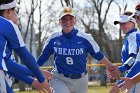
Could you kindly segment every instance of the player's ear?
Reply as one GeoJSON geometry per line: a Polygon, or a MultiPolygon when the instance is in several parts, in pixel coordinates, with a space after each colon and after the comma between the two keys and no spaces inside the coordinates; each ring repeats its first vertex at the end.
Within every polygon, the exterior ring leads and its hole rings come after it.
{"type": "Polygon", "coordinates": [[[11,14],[12,16],[11,11],[10,9],[5,9],[7,10],[4,10],[3,16],[7,19],[11,20],[9,19],[11,19],[11,14]]]}
{"type": "Polygon", "coordinates": [[[61,25],[61,19],[59,19],[59,25],[61,25]]]}
{"type": "Polygon", "coordinates": [[[13,16],[12,15],[13,10],[12,9],[8,9],[8,12],[9,16],[13,16]]]}
{"type": "Polygon", "coordinates": [[[75,26],[77,22],[76,17],[75,16],[74,23],[75,26]]]}

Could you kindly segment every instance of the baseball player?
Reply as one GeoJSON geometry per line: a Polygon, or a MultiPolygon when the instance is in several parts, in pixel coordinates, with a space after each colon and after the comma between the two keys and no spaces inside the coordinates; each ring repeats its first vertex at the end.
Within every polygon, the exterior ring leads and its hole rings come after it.
{"type": "MultiPolygon", "coordinates": [[[[50,87],[48,83],[45,79],[38,66],[34,58],[29,52],[26,48],[21,36],[20,32],[16,24],[17,24],[18,20],[17,15],[15,9],[15,8],[17,5],[17,4],[16,0],[0,0],[0,29],[1,27],[0,36],[0,69],[0,93],[13,93],[12,89],[10,89],[10,87],[7,83],[5,76],[7,75],[8,70],[6,66],[6,63],[10,61],[8,60],[11,59],[12,51],[14,50],[19,56],[22,62],[26,65],[39,81],[41,84],[42,89],[44,88],[48,90],[49,93],[51,93],[50,87]]],[[[14,73],[11,74],[14,75],[14,73]]]]}
{"type": "MultiPolygon", "coordinates": [[[[136,59],[139,49],[140,45],[139,40],[140,42],[140,33],[137,29],[137,24],[135,19],[130,16],[133,13],[129,12],[125,12],[122,16],[121,14],[119,20],[118,20],[114,22],[115,26],[117,24],[119,24],[121,29],[124,34],[126,34],[122,50],[122,65],[123,66],[119,67],[119,71],[121,71],[118,73],[123,73],[127,71],[128,71],[128,73],[127,75],[126,73],[126,77],[131,77],[135,75],[136,74],[138,73],[135,70],[134,72],[130,74],[133,65],[134,64],[135,64],[136,59]],[[127,70],[131,70],[129,71],[127,70]]],[[[119,92],[119,88],[114,88],[118,86],[115,85],[110,92],[111,93],[117,93],[119,92]]],[[[139,89],[136,88],[138,87],[136,87],[132,89],[127,91],[127,93],[139,93],[140,91],[138,92],[134,91],[139,89]]],[[[119,85],[121,82],[123,81],[119,81],[119,85]]],[[[136,85],[139,86],[139,85],[140,84],[136,85]]],[[[136,67],[135,68],[136,70],[136,67]]]]}
{"type": "MultiPolygon", "coordinates": [[[[140,70],[139,68],[140,64],[140,52],[138,52],[138,53],[135,64],[134,65],[129,72],[127,76],[127,77],[122,78],[122,80],[126,81],[122,83],[118,86],[122,88],[120,89],[126,90],[124,89],[128,89],[128,91],[131,90],[131,92],[129,93],[139,93],[140,92],[139,89],[140,85],[139,81],[140,77],[140,72],[139,74],[140,70]],[[131,77],[132,76],[134,77],[131,77]],[[131,78],[128,78],[129,77],[131,78]]],[[[134,13],[133,12],[132,17],[134,17],[135,18],[139,28],[140,24],[140,4],[139,4],[137,5],[136,5],[134,13]]]]}
{"type": "Polygon", "coordinates": [[[97,44],[94,40],[92,36],[83,32],[80,31],[74,27],[76,23],[76,16],[74,10],[70,7],[64,7],[60,13],[59,17],[59,21],[62,28],[62,30],[57,32],[55,32],[52,34],[50,36],[46,42],[46,43],[42,52],[37,61],[38,65],[41,66],[47,61],[52,54],[54,54],[54,61],[55,67],[52,72],[54,76],[54,77],[51,81],[51,82],[53,89],[53,93],[87,93],[88,89],[88,78],[86,65],[88,53],[97,60],[103,62],[107,67],[111,67],[113,66],[110,62],[103,54],[100,50],[99,46],[97,44]]]}

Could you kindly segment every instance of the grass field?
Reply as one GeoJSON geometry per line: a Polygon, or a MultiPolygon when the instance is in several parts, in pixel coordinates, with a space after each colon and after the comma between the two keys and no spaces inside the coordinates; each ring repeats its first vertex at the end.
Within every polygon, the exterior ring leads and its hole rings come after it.
{"type": "MultiPolygon", "coordinates": [[[[109,85],[106,87],[101,87],[97,85],[95,86],[89,86],[89,88],[88,93],[109,93],[109,91],[112,87],[113,86],[109,85]]],[[[27,91],[25,92],[14,92],[17,93],[39,93],[36,91],[27,91]]],[[[120,93],[124,93],[126,92],[122,92],[120,93]]]]}
{"type": "MultiPolygon", "coordinates": [[[[89,87],[88,93],[108,93],[109,89],[109,87],[105,88],[106,87],[89,87]]],[[[36,91],[27,91],[25,92],[14,92],[17,93],[39,93],[36,91]]],[[[110,88],[111,88],[111,87],[110,86],[110,88]]]]}

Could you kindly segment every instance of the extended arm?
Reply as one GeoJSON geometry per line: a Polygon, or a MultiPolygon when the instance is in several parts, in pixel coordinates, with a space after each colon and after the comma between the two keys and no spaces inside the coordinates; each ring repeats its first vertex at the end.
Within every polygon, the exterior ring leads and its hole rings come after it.
{"type": "Polygon", "coordinates": [[[10,69],[8,72],[8,73],[10,76],[15,77],[15,78],[28,84],[33,86],[35,88],[40,91],[40,90],[44,90],[42,88],[42,86],[37,80],[30,77],[26,76],[22,74],[18,74],[13,72],[12,73],[10,69]]]}
{"type": "Polygon", "coordinates": [[[12,61],[14,60],[9,59],[8,61],[7,59],[6,66],[9,71],[10,69],[10,71],[18,74],[21,73],[26,76],[33,76],[33,73],[26,67],[15,62],[12,61]]]}
{"type": "Polygon", "coordinates": [[[120,79],[124,81],[120,84],[119,85],[119,86],[122,90],[129,89],[135,84],[139,82],[140,82],[140,73],[137,74],[131,78],[125,77],[124,77],[120,79]]]}
{"type": "Polygon", "coordinates": [[[40,66],[42,66],[49,58],[53,53],[54,52],[53,47],[52,43],[51,45],[51,39],[50,41],[51,37],[50,35],[50,38],[47,40],[45,46],[44,44],[44,48],[41,54],[37,60],[37,64],[40,66]]]}
{"type": "Polygon", "coordinates": [[[29,68],[32,73],[34,73],[35,76],[39,81],[41,83],[45,81],[45,79],[38,66],[35,59],[34,58],[29,52],[26,48],[27,47],[19,47],[21,48],[16,48],[15,50],[16,52],[19,56],[22,62],[29,68]]]}
{"type": "Polygon", "coordinates": [[[119,68],[120,72],[123,73],[131,68],[135,61],[135,57],[129,57],[129,59],[120,67],[119,68]]]}
{"type": "Polygon", "coordinates": [[[8,73],[10,76],[15,77],[15,78],[24,82],[30,85],[33,83],[34,79],[24,75],[15,73],[11,70],[9,70],[8,73]]]}

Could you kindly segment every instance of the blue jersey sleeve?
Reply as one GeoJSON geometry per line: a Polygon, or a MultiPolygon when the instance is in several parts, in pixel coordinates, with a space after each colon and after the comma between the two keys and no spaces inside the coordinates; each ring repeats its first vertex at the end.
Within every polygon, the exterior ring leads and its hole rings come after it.
{"type": "Polygon", "coordinates": [[[121,67],[119,67],[119,69],[121,72],[122,73],[123,73],[128,70],[132,67],[134,63],[136,58],[136,54],[134,54],[132,53],[129,58],[128,58],[126,62],[125,61],[121,67]]]}
{"type": "Polygon", "coordinates": [[[27,47],[22,47],[20,48],[16,48],[15,51],[19,56],[21,60],[29,69],[35,76],[38,80],[40,83],[41,83],[45,81],[45,79],[38,66],[35,59],[29,52],[26,48],[27,47]]]}
{"type": "Polygon", "coordinates": [[[33,83],[34,79],[30,77],[26,76],[22,74],[18,74],[13,72],[12,73],[9,69],[8,73],[10,76],[15,77],[15,78],[24,82],[30,85],[33,83]]]}
{"type": "Polygon", "coordinates": [[[50,36],[46,42],[44,46],[44,48],[41,54],[37,60],[37,64],[40,66],[42,66],[49,58],[53,53],[54,51],[52,46],[53,46],[51,42],[51,40],[52,36],[50,36]]]}
{"type": "MultiPolygon", "coordinates": [[[[127,77],[131,78],[132,77],[138,73],[140,72],[139,66],[140,68],[140,62],[138,61],[137,60],[128,72],[126,76],[127,77]]],[[[122,81],[121,79],[118,83],[120,84],[122,81]]]]}
{"type": "Polygon", "coordinates": [[[129,52],[128,50],[129,56],[130,57],[131,56],[135,58],[139,49],[139,37],[138,36],[140,35],[130,34],[127,38],[129,45],[128,43],[128,48],[129,52]]]}
{"type": "Polygon", "coordinates": [[[90,54],[91,56],[95,58],[95,59],[99,61],[103,59],[104,57],[103,53],[101,52],[99,46],[98,45],[93,38],[93,36],[92,38],[90,34],[86,39],[85,44],[86,42],[87,50],[90,54]]]}
{"type": "Polygon", "coordinates": [[[12,62],[14,61],[10,59],[6,62],[6,66],[9,72],[10,69],[10,71],[18,74],[21,73],[26,76],[33,76],[33,73],[26,67],[15,62],[12,62]]]}
{"type": "Polygon", "coordinates": [[[123,73],[128,70],[127,66],[125,65],[123,65],[119,67],[120,72],[123,73]]]}
{"type": "Polygon", "coordinates": [[[104,54],[100,51],[92,55],[93,57],[99,61],[103,59],[104,58],[104,54]]]}
{"type": "Polygon", "coordinates": [[[4,35],[6,39],[8,42],[9,46],[13,48],[13,49],[25,46],[25,45],[22,38],[21,34],[18,27],[17,28],[17,24],[16,26],[13,22],[10,21],[8,25],[7,23],[5,30],[6,30],[4,33],[4,35]]]}
{"type": "Polygon", "coordinates": [[[135,75],[140,72],[140,68],[139,70],[140,65],[140,61],[136,61],[133,66],[132,66],[130,70],[126,76],[126,77],[130,77],[130,78],[134,76],[135,75]]]}
{"type": "Polygon", "coordinates": [[[40,67],[41,66],[48,60],[52,53],[47,46],[45,48],[39,57],[37,61],[37,63],[40,67]]]}

